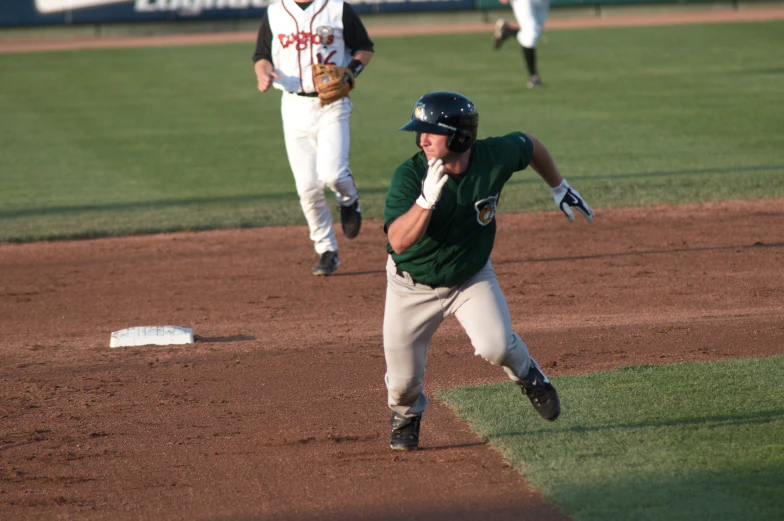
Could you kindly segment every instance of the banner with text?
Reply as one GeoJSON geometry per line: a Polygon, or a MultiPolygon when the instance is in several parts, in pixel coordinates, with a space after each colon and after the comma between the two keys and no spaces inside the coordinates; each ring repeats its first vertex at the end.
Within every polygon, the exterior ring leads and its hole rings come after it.
{"type": "MultiPolygon", "coordinates": [[[[0,1],[0,27],[43,25],[83,24],[154,21],[261,18],[266,8],[273,1],[267,0],[18,0],[11,2],[0,1]]],[[[358,13],[435,11],[442,10],[469,10],[475,8],[475,0],[352,0],[348,1],[358,13]]]]}

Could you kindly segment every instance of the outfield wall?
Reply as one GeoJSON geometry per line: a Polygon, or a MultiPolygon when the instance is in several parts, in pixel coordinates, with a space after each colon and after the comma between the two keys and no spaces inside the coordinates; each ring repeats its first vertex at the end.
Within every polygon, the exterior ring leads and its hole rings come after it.
{"type": "MultiPolygon", "coordinates": [[[[69,26],[89,24],[134,23],[169,21],[207,21],[259,19],[273,0],[13,0],[0,1],[0,28],[47,26],[69,26]]],[[[509,8],[496,0],[348,0],[359,14],[378,13],[425,13],[474,12],[509,8]]],[[[738,0],[550,0],[554,9],[565,7],[582,7],[668,5],[697,5],[708,6],[715,4],[737,7],[738,0]]]]}

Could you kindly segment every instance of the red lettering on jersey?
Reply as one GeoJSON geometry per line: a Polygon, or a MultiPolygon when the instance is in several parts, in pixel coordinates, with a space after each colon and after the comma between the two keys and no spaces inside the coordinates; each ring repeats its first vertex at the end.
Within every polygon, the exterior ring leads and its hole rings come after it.
{"type": "Polygon", "coordinates": [[[331,45],[334,41],[334,36],[330,35],[326,37],[316,34],[303,31],[299,31],[299,32],[286,35],[287,34],[277,34],[279,41],[283,48],[286,48],[294,44],[296,49],[301,51],[306,49],[310,45],[322,45],[326,46],[331,45]]]}

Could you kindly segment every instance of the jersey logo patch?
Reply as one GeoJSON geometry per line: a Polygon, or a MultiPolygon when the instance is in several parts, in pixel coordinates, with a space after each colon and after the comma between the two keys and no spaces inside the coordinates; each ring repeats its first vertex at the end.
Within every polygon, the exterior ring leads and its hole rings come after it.
{"type": "Polygon", "coordinates": [[[324,41],[332,37],[333,37],[334,29],[329,26],[320,26],[315,29],[315,34],[319,36],[324,41]]]}
{"type": "Polygon", "coordinates": [[[477,220],[480,225],[485,226],[492,222],[496,212],[498,199],[500,194],[497,194],[478,201],[474,204],[477,215],[477,220]]]}

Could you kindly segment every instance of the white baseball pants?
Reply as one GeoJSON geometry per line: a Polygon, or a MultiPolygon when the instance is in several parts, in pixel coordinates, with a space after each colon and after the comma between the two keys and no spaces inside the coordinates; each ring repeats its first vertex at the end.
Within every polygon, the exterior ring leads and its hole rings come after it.
{"type": "Polygon", "coordinates": [[[454,315],[467,333],[477,355],[495,365],[500,365],[513,381],[518,381],[527,375],[531,362],[527,346],[512,329],[510,313],[490,261],[481,270],[462,285],[455,287],[434,288],[415,283],[407,273],[399,274],[390,255],[387,264],[387,286],[383,332],[384,348],[387,370],[385,378],[388,394],[388,406],[400,415],[410,416],[422,413],[428,404],[423,389],[427,357],[432,337],[442,322],[450,315],[454,315]]]}
{"type": "Polygon", "coordinates": [[[337,251],[338,247],[332,222],[332,215],[324,193],[325,186],[332,190],[340,204],[344,206],[352,204],[357,198],[357,189],[349,165],[351,100],[347,97],[321,108],[318,97],[303,97],[285,91],[282,95],[281,110],[286,150],[303,212],[308,223],[310,238],[318,255],[328,251],[337,251]]]}
{"type": "Polygon", "coordinates": [[[535,48],[548,15],[550,5],[549,0],[511,0],[512,8],[520,29],[517,34],[517,39],[520,45],[527,48],[535,48]]]}

